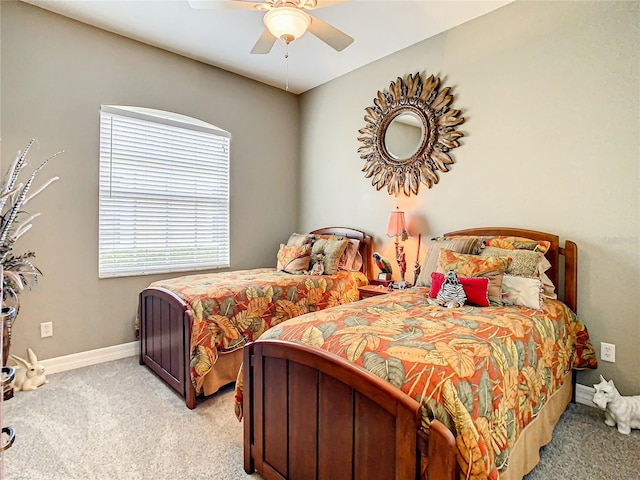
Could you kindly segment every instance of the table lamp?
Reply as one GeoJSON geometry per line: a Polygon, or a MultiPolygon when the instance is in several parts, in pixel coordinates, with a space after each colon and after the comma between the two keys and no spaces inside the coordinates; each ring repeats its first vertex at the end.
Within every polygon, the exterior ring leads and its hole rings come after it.
{"type": "Polygon", "coordinates": [[[395,237],[395,248],[396,258],[401,274],[401,288],[403,288],[405,284],[406,262],[404,250],[404,246],[399,244],[399,236],[402,241],[404,241],[408,238],[408,234],[406,230],[404,211],[400,211],[396,206],[396,210],[391,213],[386,233],[387,236],[391,237],[395,237]]]}

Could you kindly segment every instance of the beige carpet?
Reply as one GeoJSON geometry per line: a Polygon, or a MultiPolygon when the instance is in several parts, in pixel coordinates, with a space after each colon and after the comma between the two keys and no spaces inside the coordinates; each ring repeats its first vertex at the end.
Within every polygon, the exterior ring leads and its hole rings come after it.
{"type": "Polygon", "coordinates": [[[132,357],[48,376],[49,383],[32,392],[16,392],[14,397],[3,404],[4,423],[16,429],[16,442],[4,455],[4,480],[124,480],[251,479],[260,477],[246,475],[243,470],[242,427],[233,414],[233,388],[226,388],[217,395],[208,399],[194,410],[188,410],[181,399],[145,367],[139,366],[136,358],[132,357]]]}
{"type": "MultiPolygon", "coordinates": [[[[186,408],[182,399],[145,367],[140,366],[133,357],[49,376],[50,383],[33,392],[19,392],[3,406],[5,424],[16,427],[16,443],[4,454],[4,480],[213,480],[260,479],[257,475],[249,476],[243,472],[242,427],[233,416],[233,389],[228,387],[201,403],[192,412],[186,408]]],[[[570,405],[556,428],[553,442],[541,451],[542,462],[525,480],[640,480],[640,431],[634,430],[630,436],[625,436],[604,425],[602,411],[580,405],[570,405]]]]}

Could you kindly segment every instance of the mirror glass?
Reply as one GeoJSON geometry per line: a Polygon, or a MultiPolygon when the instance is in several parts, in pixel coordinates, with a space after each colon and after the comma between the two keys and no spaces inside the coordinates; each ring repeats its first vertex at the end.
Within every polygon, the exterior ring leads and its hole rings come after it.
{"type": "Polygon", "coordinates": [[[386,148],[388,152],[394,159],[401,160],[407,160],[417,154],[422,143],[425,134],[423,125],[418,116],[412,112],[408,111],[399,114],[390,122],[385,133],[384,142],[386,148]]]}

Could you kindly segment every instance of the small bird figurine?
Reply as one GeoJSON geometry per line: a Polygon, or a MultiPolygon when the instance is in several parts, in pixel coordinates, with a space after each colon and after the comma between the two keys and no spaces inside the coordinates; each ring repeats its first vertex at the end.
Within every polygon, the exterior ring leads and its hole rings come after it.
{"type": "Polygon", "coordinates": [[[373,257],[377,266],[380,270],[381,272],[379,273],[392,274],[392,268],[390,262],[379,254],[378,252],[374,252],[373,257]]]}

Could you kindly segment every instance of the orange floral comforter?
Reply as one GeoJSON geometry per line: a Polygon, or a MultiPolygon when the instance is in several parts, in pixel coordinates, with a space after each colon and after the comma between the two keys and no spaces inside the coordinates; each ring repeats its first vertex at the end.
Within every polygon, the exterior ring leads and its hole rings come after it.
{"type": "MultiPolygon", "coordinates": [[[[458,461],[464,478],[479,479],[498,479],[500,471],[507,467],[509,451],[525,426],[534,419],[546,401],[561,385],[566,374],[573,368],[596,368],[596,358],[586,328],[566,305],[556,300],[545,300],[543,312],[519,307],[465,307],[454,309],[430,306],[426,300],[427,289],[412,289],[371,298],[314,314],[302,316],[278,325],[264,334],[261,339],[284,339],[316,346],[342,356],[389,382],[421,403],[424,423],[436,417],[453,431],[458,445],[458,461]]],[[[236,387],[236,414],[241,418],[242,385],[239,381],[236,387]]]]}
{"type": "Polygon", "coordinates": [[[197,394],[201,391],[205,376],[217,360],[219,352],[228,352],[241,348],[245,343],[255,340],[267,329],[295,316],[355,301],[359,298],[358,287],[368,283],[366,276],[359,272],[340,271],[330,276],[294,275],[276,271],[273,267],[220,273],[192,275],[154,282],[150,287],[162,287],[172,291],[189,305],[193,314],[193,327],[191,341],[191,375],[197,394]]]}

